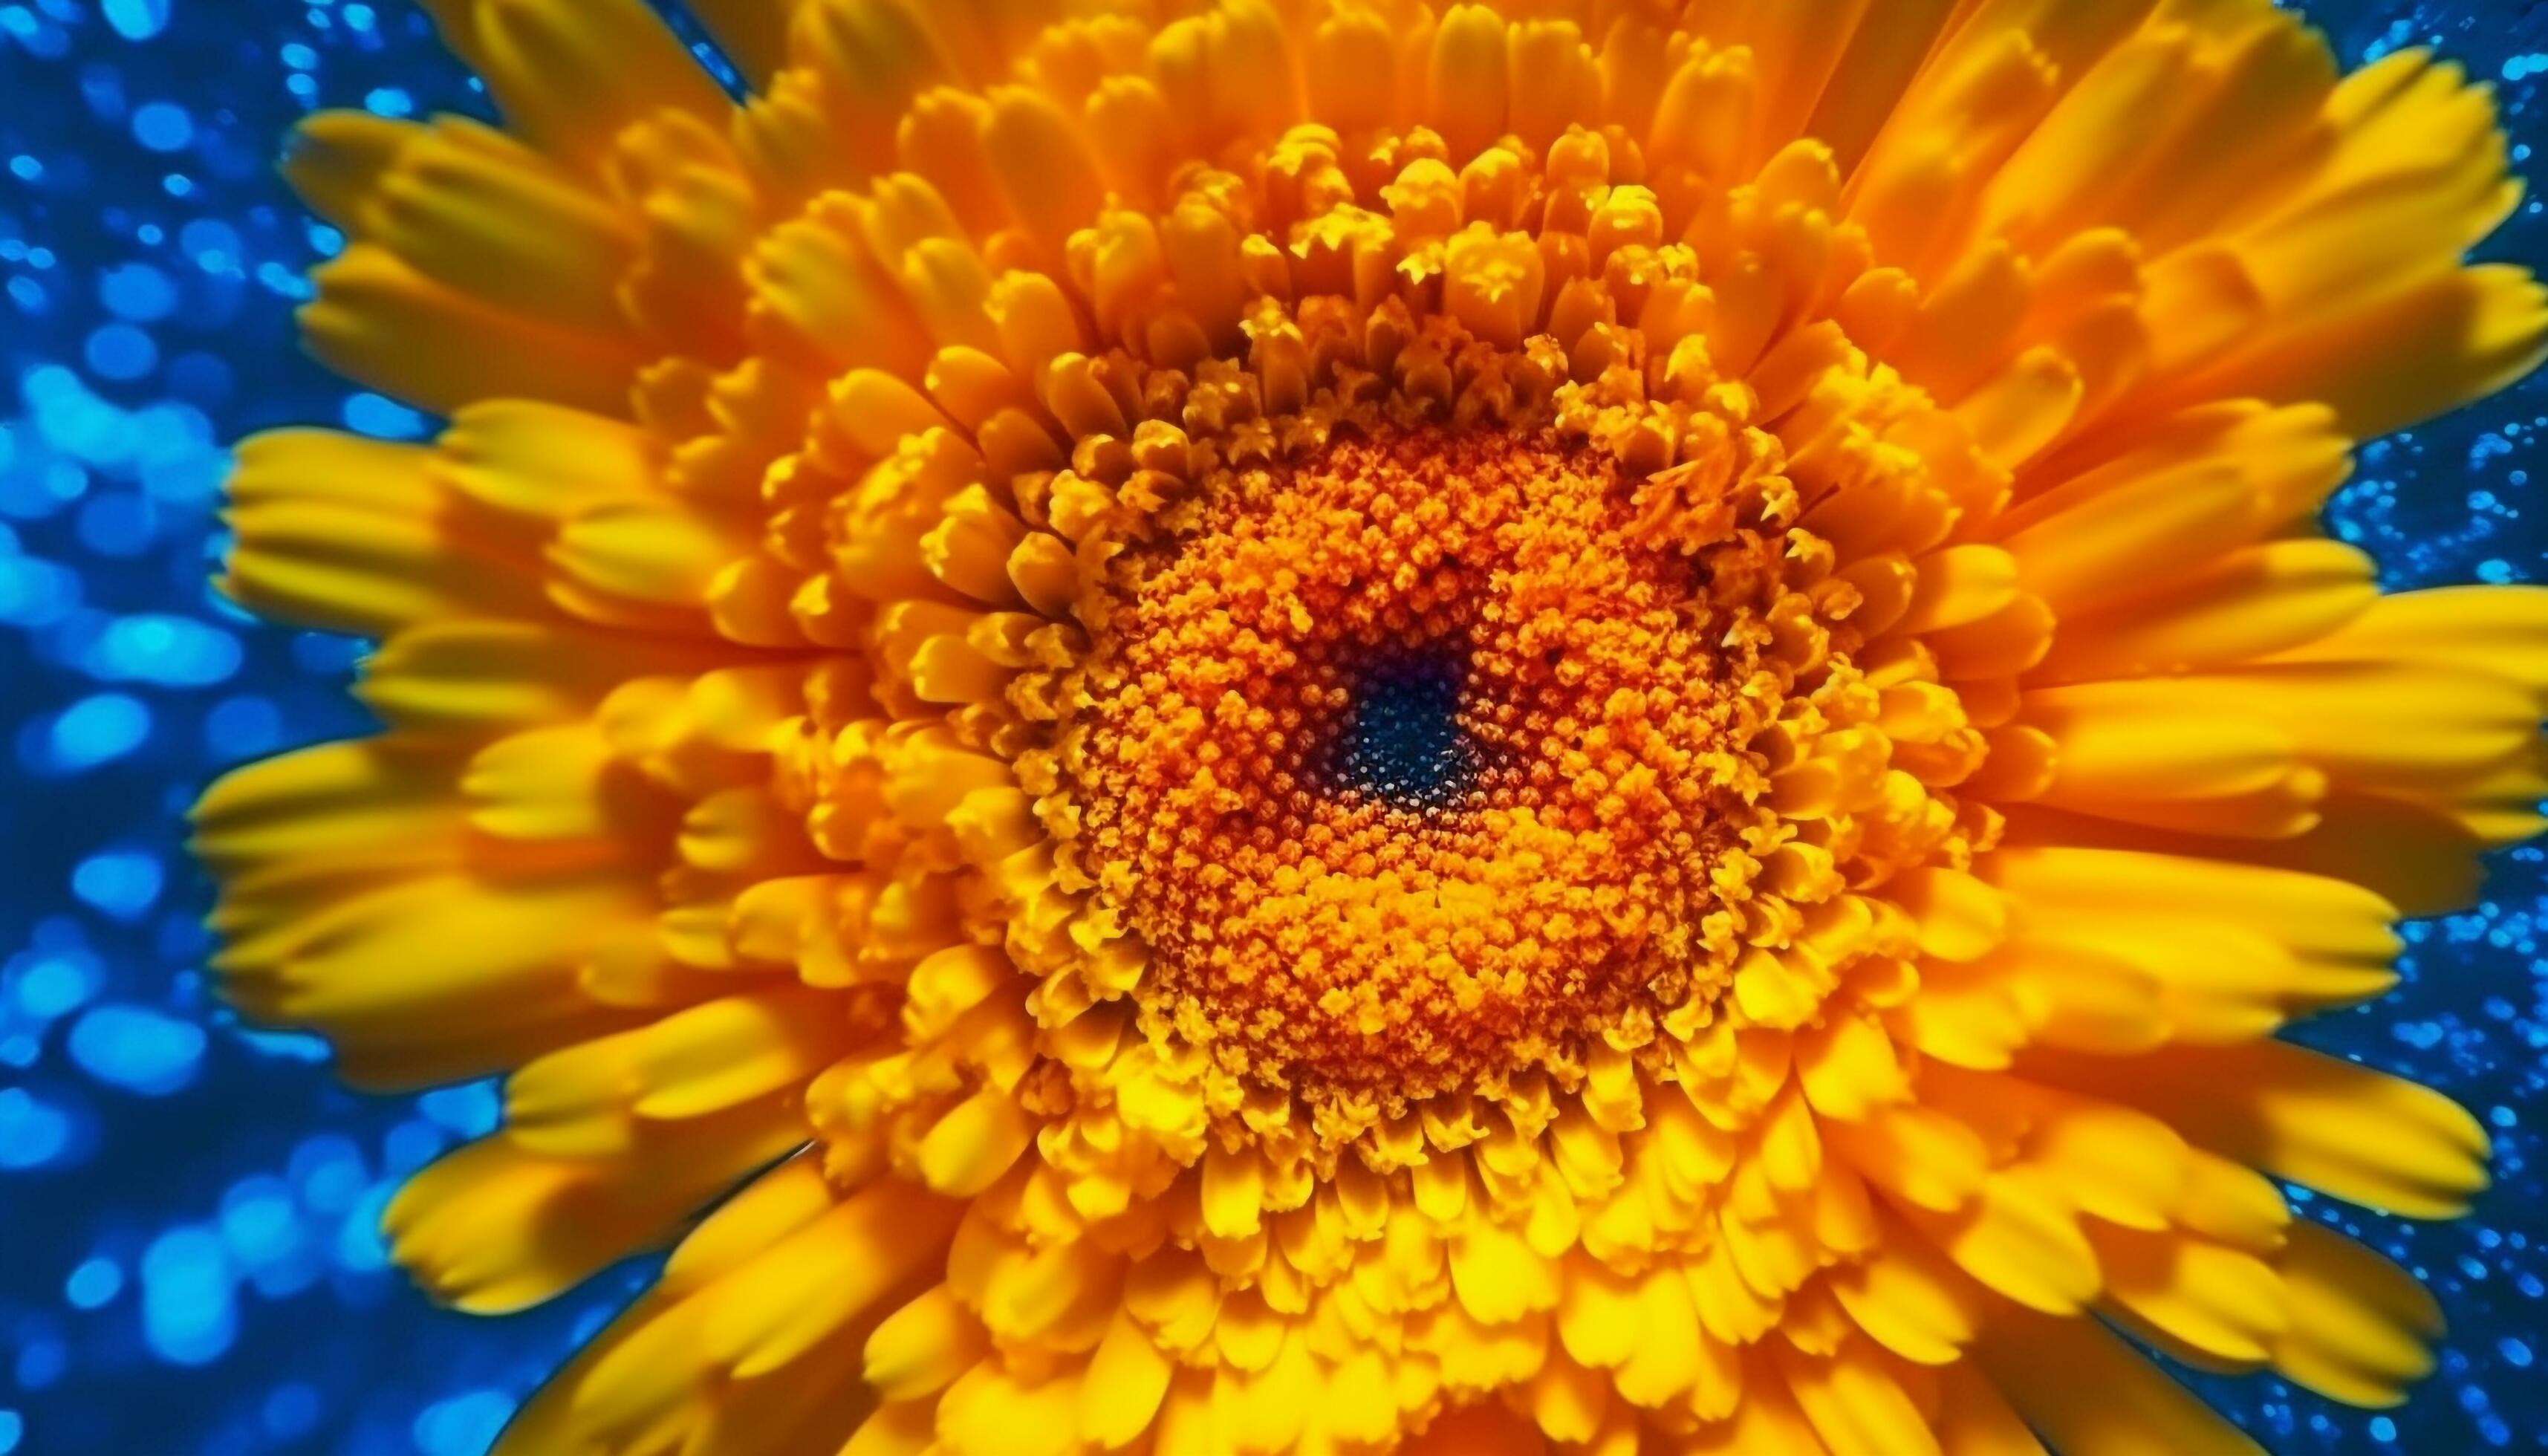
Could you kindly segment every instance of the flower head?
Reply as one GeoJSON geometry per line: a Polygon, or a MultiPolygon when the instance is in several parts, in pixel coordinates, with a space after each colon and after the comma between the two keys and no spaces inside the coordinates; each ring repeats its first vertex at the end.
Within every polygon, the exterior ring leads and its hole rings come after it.
{"type": "Polygon", "coordinates": [[[695,0],[754,91],[733,104],[639,0],[427,0],[506,123],[315,118],[290,170],[349,240],[304,318],[312,347],[356,379],[451,418],[429,448],[287,431],[241,448],[228,590],[273,614],[381,639],[361,689],[389,729],[234,774],[199,809],[237,1004],[331,1037],[352,1078],[397,1086],[505,1073],[504,1127],[416,1176],[388,1216],[398,1258],[464,1309],[527,1306],[641,1246],[678,1241],[661,1282],[549,1386],[502,1448],[529,1456],[1092,1452],[2220,1453],[2254,1448],[2121,1340],[2379,1406],[2423,1372],[2437,1311],[2403,1270],[2289,1209],[2277,1179],[2409,1217],[2455,1214],[2483,1184],[2484,1134],[2436,1093],[2274,1039],[2278,1027],[2388,987],[2396,919],[2464,898],[2480,852],[2538,830],[2548,593],[2499,587],[2381,595],[2366,558],[2313,528],[2357,440],[2486,394],[2538,361],[2548,313],[2526,273],[2460,263],[2514,199],[2485,95],[2415,51],[2339,79],[2321,42],[2267,0],[1737,5],[1314,0],[695,0]]]}

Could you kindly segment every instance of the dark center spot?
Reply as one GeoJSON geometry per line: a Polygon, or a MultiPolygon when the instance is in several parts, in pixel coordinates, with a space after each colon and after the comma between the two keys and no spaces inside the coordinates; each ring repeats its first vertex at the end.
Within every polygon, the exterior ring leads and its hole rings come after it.
{"type": "Polygon", "coordinates": [[[1364,664],[1356,675],[1334,758],[1336,788],[1400,809],[1422,811],[1450,808],[1473,786],[1478,772],[1477,753],[1458,721],[1465,663],[1458,653],[1440,649],[1388,652],[1364,664]]]}

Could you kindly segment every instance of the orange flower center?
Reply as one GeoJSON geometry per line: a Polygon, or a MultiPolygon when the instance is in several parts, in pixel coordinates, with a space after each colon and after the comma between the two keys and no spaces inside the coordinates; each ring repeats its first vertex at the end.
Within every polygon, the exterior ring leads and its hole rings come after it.
{"type": "Polygon", "coordinates": [[[1394,427],[1346,433],[1291,462],[1219,469],[1171,526],[1115,559],[1079,706],[1065,723],[1080,862],[1152,951],[1144,1016],[1258,1084],[1398,1103],[1542,1066],[1574,1067],[1590,1035],[1641,1046],[1658,1016],[1714,993],[1731,931],[1721,903],[1758,868],[1742,840],[1761,768],[1749,745],[1779,707],[1776,680],[1756,674],[1765,602],[1778,592],[1781,533],[1739,530],[1721,500],[1690,501],[1668,475],[1639,480],[1607,451],[1535,430],[1394,427]]]}

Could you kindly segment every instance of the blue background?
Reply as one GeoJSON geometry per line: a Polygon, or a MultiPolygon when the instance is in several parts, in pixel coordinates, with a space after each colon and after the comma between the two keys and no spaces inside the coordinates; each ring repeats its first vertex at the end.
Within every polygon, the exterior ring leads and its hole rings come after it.
{"type": "MultiPolygon", "coordinates": [[[[242,1030],[208,995],[202,970],[207,886],[180,850],[182,809],[224,767],[363,726],[345,693],[360,644],[250,622],[208,591],[227,444],[260,427],[320,420],[391,438],[422,437],[431,421],[327,377],[297,352],[289,320],[308,268],[340,244],[288,197],[269,165],[288,127],[317,105],[484,113],[484,100],[405,0],[0,0],[0,1454],[478,1456],[521,1397],[650,1272],[624,1268],[537,1313],[484,1321],[433,1310],[385,1265],[373,1222],[400,1177],[495,1119],[492,1084],[393,1100],[357,1097],[333,1086],[320,1045],[242,1030]]],[[[2377,1005],[2313,1024],[2308,1040],[2446,1088],[2494,1128],[2499,1184],[2469,1221],[2419,1228],[2310,1206],[2412,1265],[2437,1291],[2454,1324],[2439,1373],[2403,1410],[2377,1415],[2338,1409],[2271,1380],[2203,1382],[2208,1393],[2279,1453],[2548,1449],[2548,1221],[2540,1155],[2548,1026],[2538,942],[2548,891],[2539,852],[2502,856],[2480,910],[2412,928],[2406,985],[2377,1005]]],[[[2332,523],[2376,552],[2393,585],[2548,579],[2548,509],[2532,502],[2548,395],[2546,375],[2512,394],[2367,450],[2332,523]]],[[[2435,43],[2498,84],[2521,165],[2540,136],[2548,17],[2539,3],[2345,4],[2311,6],[2349,66],[2403,45],[2435,43]]],[[[2487,252],[2548,261],[2548,223],[2531,202],[2487,252]]]]}

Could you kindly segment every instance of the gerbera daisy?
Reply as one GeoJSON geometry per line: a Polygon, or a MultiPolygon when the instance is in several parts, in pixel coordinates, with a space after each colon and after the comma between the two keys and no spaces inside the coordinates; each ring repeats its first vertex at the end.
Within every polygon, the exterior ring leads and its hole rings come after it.
{"type": "Polygon", "coordinates": [[[318,116],[291,153],[295,183],[349,237],[304,317],[311,347],[353,379],[450,418],[430,447],[292,430],[241,447],[227,590],[265,612],[380,640],[361,689],[388,729],[234,774],[199,809],[231,997],[258,1020],[323,1032],[367,1086],[506,1075],[504,1126],[415,1177],[387,1217],[399,1260],[461,1309],[516,1310],[669,1240],[662,1280],[547,1386],[504,1439],[513,1456],[1366,1452],[2188,1456],[2255,1449],[2136,1347],[2382,1406],[2426,1369],[2436,1308],[2402,1269],[2290,1210],[2279,1182],[2412,1218],[2455,1215],[2484,1183],[2485,1135],[2441,1095],[2274,1037],[2392,983],[2393,921],[2464,901],[2481,852],[2538,830],[2548,593],[2504,587],[2380,594],[2365,556],[2314,529],[2355,442],[2501,388],[2539,360],[2548,308],[2525,272],[2460,261],[2514,204],[2488,99],[2454,68],[2406,50],[2341,79],[2322,41],[2265,0],[693,0],[753,93],[735,104],[640,0],[427,0],[505,124],[318,116]]]}

